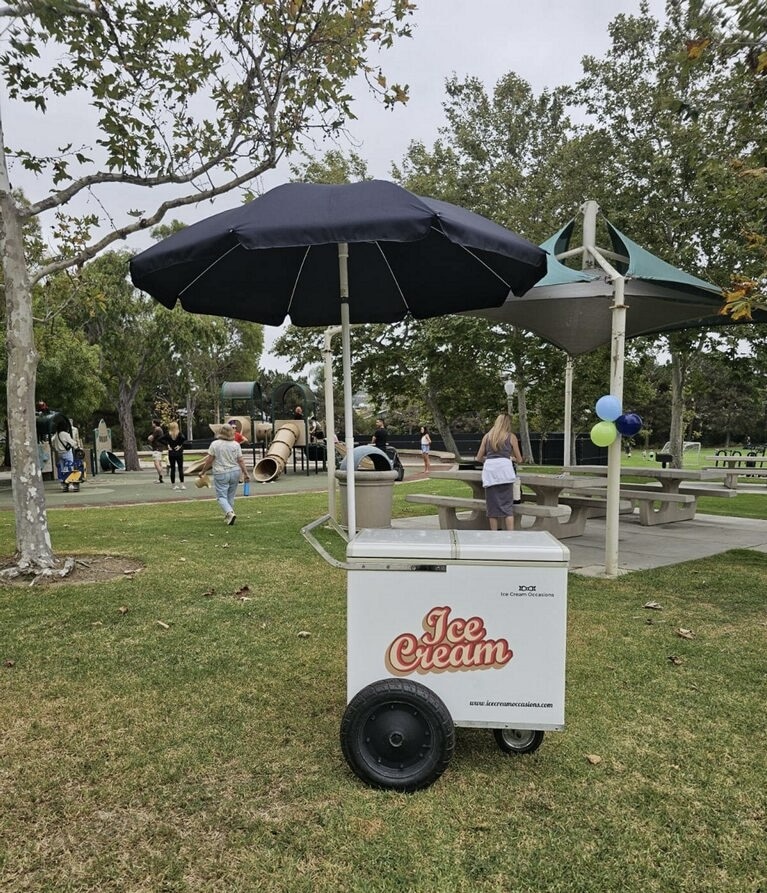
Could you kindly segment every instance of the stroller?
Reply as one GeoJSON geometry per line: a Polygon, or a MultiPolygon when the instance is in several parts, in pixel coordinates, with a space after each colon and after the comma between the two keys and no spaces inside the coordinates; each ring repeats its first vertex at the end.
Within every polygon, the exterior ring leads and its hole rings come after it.
{"type": "Polygon", "coordinates": [[[67,492],[71,489],[74,492],[79,492],[81,483],[86,479],[85,461],[85,452],[80,448],[73,449],[73,461],[70,468],[68,463],[62,463],[62,468],[60,474],[61,483],[63,492],[67,492]]]}
{"type": "Polygon", "coordinates": [[[397,450],[392,446],[387,446],[385,451],[392,463],[392,467],[397,473],[397,480],[401,482],[404,478],[404,468],[399,457],[397,450]]]}

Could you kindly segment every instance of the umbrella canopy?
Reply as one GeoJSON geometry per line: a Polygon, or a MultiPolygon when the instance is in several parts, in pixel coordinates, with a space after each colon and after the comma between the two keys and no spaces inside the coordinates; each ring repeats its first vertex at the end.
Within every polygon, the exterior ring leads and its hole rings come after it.
{"type": "MultiPolygon", "coordinates": [[[[238,208],[212,216],[173,235],[131,260],[132,282],[171,309],[179,302],[185,310],[279,326],[287,317],[300,326],[331,326],[341,322],[344,369],[345,441],[348,455],[353,449],[349,324],[396,322],[408,316],[427,318],[501,304],[510,292],[521,296],[546,273],[546,251],[495,223],[446,202],[420,197],[384,180],[341,185],[285,184],[238,208]]],[[[348,523],[350,536],[356,536],[353,462],[347,474],[348,523]]],[[[334,486],[329,462],[329,495],[334,486]]]]}
{"type": "Polygon", "coordinates": [[[288,317],[299,327],[340,324],[338,243],[351,245],[348,266],[350,323],[395,322],[407,317],[426,318],[502,303],[510,292],[521,296],[547,272],[544,250],[485,218],[448,203],[420,197],[392,183],[376,180],[344,185],[293,183],[281,186],[244,205],[200,221],[171,236],[135,257],[130,264],[133,283],[171,309],[179,301],[185,310],[278,325],[288,317]]]}
{"type": "MultiPolygon", "coordinates": [[[[614,299],[614,284],[600,268],[573,269],[560,262],[554,255],[567,252],[575,220],[571,220],[540,247],[550,252],[546,276],[522,298],[511,294],[501,307],[483,309],[473,314],[526,329],[575,357],[610,343],[612,326],[610,310],[614,299]]],[[[718,316],[722,303],[721,289],[676,268],[648,252],[606,221],[614,252],[610,257],[618,271],[625,276],[626,338],[657,334],[677,329],[710,327],[727,324],[731,318],[718,316]]]]}

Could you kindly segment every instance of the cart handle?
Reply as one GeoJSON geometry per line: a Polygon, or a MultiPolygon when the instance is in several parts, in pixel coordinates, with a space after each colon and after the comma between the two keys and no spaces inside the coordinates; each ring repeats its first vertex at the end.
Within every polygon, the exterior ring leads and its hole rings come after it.
{"type": "Polygon", "coordinates": [[[319,526],[327,524],[334,528],[341,537],[348,542],[348,537],[343,529],[330,514],[326,514],[302,528],[300,532],[320,556],[330,565],[343,570],[351,570],[357,568],[357,565],[339,561],[330,555],[319,542],[313,534],[313,530],[319,526]]]}

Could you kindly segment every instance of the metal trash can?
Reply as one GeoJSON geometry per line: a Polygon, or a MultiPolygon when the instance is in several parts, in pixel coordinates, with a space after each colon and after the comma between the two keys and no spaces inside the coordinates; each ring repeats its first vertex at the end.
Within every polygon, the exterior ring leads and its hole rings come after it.
{"type": "MultiPolygon", "coordinates": [[[[378,448],[371,446],[363,446],[354,448],[353,457],[355,472],[356,519],[357,528],[391,528],[391,522],[393,498],[393,486],[398,477],[398,472],[392,469],[392,463],[388,456],[378,448]]],[[[347,496],[347,461],[345,457],[336,475],[340,490],[341,522],[342,527],[348,527],[347,496]]]]}

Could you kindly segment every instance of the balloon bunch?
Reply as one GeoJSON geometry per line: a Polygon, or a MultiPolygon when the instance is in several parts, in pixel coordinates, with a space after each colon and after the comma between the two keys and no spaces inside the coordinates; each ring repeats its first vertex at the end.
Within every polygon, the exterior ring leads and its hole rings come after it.
{"type": "Polygon", "coordinates": [[[594,425],[590,432],[590,437],[595,446],[606,447],[613,443],[618,435],[633,436],[641,430],[643,422],[640,416],[635,413],[623,413],[620,401],[612,395],[604,395],[597,400],[595,407],[597,416],[602,420],[594,425]]]}

